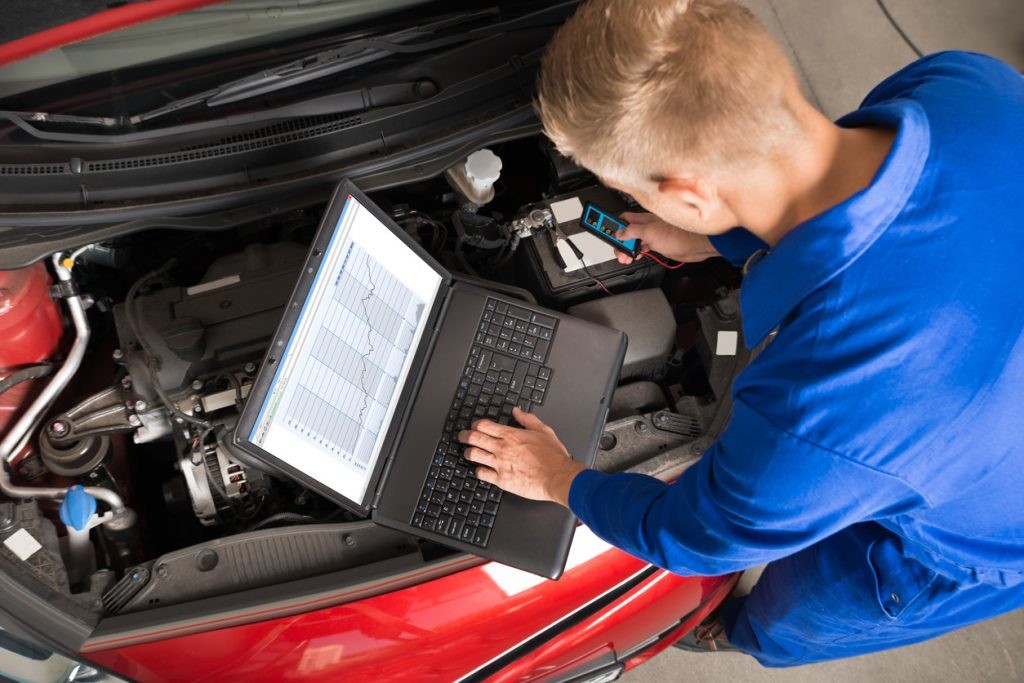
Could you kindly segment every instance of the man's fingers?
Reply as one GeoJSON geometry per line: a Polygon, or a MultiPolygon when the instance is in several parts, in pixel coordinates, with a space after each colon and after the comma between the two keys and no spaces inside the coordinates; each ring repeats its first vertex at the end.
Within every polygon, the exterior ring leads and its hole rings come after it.
{"type": "Polygon", "coordinates": [[[615,232],[615,237],[621,241],[627,241],[631,239],[642,239],[641,230],[636,224],[631,224],[615,232]]]}
{"type": "Polygon", "coordinates": [[[483,449],[490,452],[495,452],[499,446],[500,442],[498,438],[487,434],[478,430],[461,430],[458,435],[458,440],[463,443],[483,449]]]}
{"type": "Polygon", "coordinates": [[[620,216],[625,222],[643,225],[657,220],[657,217],[648,212],[623,212],[620,216]]]}
{"type": "Polygon", "coordinates": [[[554,434],[554,430],[546,424],[535,415],[524,411],[517,407],[513,407],[513,417],[527,429],[538,431],[543,431],[554,434]]]}
{"type": "Polygon", "coordinates": [[[464,450],[463,454],[464,458],[471,461],[479,464],[487,466],[493,470],[497,462],[497,458],[492,452],[476,447],[469,447],[464,450]]]}
{"type": "Polygon", "coordinates": [[[488,467],[483,466],[477,467],[475,473],[478,480],[494,485],[498,485],[498,476],[496,471],[488,467]]]}
{"type": "Polygon", "coordinates": [[[622,264],[627,265],[631,264],[634,260],[633,258],[624,252],[616,251],[615,254],[617,261],[622,264]]]}
{"type": "Polygon", "coordinates": [[[482,419],[474,422],[471,427],[472,430],[478,431],[490,436],[500,438],[504,436],[511,428],[486,419],[482,419]]]}

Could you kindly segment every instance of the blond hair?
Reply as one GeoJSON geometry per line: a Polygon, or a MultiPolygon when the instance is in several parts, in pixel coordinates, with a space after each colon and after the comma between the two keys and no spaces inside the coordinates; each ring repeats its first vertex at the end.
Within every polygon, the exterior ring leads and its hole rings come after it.
{"type": "Polygon", "coordinates": [[[794,71],[781,47],[745,7],[729,0],[589,0],[557,31],[542,60],[536,105],[546,132],[560,151],[601,176],[629,183],[657,181],[671,173],[681,161],[718,167],[736,165],[777,152],[798,128],[786,98],[797,87],[794,71]]]}

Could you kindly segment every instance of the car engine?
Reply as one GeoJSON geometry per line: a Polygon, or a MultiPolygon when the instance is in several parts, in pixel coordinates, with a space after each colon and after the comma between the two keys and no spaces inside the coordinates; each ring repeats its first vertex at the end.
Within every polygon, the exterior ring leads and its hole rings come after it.
{"type": "MultiPolygon", "coordinates": [[[[231,434],[306,256],[320,213],[314,206],[222,231],[160,231],[130,235],[53,256],[54,294],[67,305],[77,337],[63,356],[55,348],[63,332],[54,301],[40,303],[39,325],[51,341],[39,358],[3,357],[0,365],[36,368],[0,391],[0,420],[11,477],[0,488],[18,502],[0,503],[0,527],[20,526],[49,541],[36,572],[51,588],[107,613],[137,610],[226,590],[238,590],[402,553],[417,552],[432,556],[452,551],[362,521],[233,448],[231,434]],[[227,570],[229,549],[266,547],[269,554],[284,552],[282,537],[303,531],[311,558],[241,585],[210,579],[227,570]],[[111,508],[79,529],[69,503],[77,486],[111,508]],[[59,514],[47,500],[63,501],[59,514]]],[[[415,240],[458,277],[628,332],[631,345],[598,456],[598,466],[609,471],[627,469],[670,478],[700,456],[728,416],[728,385],[747,357],[742,350],[726,357],[715,352],[719,331],[739,331],[736,272],[721,260],[669,274],[643,259],[626,266],[614,260],[588,265],[568,237],[570,223],[561,214],[567,204],[594,201],[614,212],[633,207],[631,199],[602,187],[537,138],[510,142],[449,170],[447,175],[370,195],[415,240]]],[[[46,277],[38,263],[32,277],[46,277]]]]}

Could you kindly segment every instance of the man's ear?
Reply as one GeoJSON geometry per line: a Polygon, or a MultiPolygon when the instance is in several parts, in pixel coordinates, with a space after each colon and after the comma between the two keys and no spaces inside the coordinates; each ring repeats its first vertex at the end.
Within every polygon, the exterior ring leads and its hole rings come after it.
{"type": "Polygon", "coordinates": [[[660,180],[658,184],[658,191],[664,200],[668,200],[680,205],[688,205],[690,209],[696,212],[702,222],[708,221],[714,213],[715,207],[719,199],[716,187],[703,179],[690,176],[691,177],[671,177],[660,180]]]}

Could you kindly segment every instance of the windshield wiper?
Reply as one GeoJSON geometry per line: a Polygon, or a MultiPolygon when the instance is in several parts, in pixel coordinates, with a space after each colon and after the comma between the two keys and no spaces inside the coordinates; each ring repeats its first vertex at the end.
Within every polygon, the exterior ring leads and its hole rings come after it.
{"type": "Polygon", "coordinates": [[[467,22],[496,15],[499,11],[490,9],[460,15],[429,24],[376,37],[358,38],[341,47],[320,52],[168,103],[150,111],[125,117],[84,116],[38,112],[0,111],[0,119],[9,121],[36,139],[57,142],[84,143],[114,143],[143,141],[219,128],[294,117],[346,113],[409,103],[435,96],[439,91],[433,82],[424,80],[365,88],[320,97],[267,110],[227,116],[211,120],[144,131],[135,130],[138,125],[200,105],[214,107],[237,102],[346,71],[395,54],[414,54],[471,42],[517,30],[549,26],[564,19],[578,4],[577,0],[567,0],[512,20],[436,38],[438,32],[467,22]],[[101,128],[103,133],[65,132],[38,128],[35,123],[101,128]]]}
{"type": "Polygon", "coordinates": [[[125,126],[124,119],[53,114],[0,111],[0,118],[9,121],[35,138],[48,141],[79,143],[123,143],[145,141],[214,129],[291,118],[338,114],[369,110],[381,107],[407,104],[428,98],[436,94],[438,90],[434,82],[424,80],[370,87],[327,95],[274,108],[152,130],[120,133],[76,133],[40,130],[32,122],[96,125],[101,118],[109,128],[125,126]]]}

